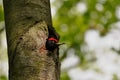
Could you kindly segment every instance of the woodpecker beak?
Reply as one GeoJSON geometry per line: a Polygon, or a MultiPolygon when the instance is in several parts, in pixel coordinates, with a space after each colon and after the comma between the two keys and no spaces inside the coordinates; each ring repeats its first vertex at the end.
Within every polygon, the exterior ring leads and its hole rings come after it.
{"type": "Polygon", "coordinates": [[[58,46],[65,44],[66,43],[57,43],[58,46]]]}

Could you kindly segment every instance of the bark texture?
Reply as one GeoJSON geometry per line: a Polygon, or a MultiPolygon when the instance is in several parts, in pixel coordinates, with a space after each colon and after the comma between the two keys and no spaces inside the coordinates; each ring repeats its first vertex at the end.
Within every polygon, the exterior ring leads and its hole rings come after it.
{"type": "Polygon", "coordinates": [[[58,49],[57,49],[53,52],[49,52],[49,51],[45,49],[45,44],[49,34],[48,29],[48,25],[52,26],[51,16],[50,9],[50,1],[48,0],[3,0],[4,2],[5,20],[6,29],[7,37],[8,50],[9,64],[9,80],[59,80],[60,66],[59,64],[58,49]]]}

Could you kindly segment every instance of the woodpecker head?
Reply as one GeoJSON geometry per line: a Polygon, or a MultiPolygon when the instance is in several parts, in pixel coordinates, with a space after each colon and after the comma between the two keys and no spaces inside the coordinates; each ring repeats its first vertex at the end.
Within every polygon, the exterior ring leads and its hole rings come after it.
{"type": "Polygon", "coordinates": [[[64,43],[60,44],[58,42],[60,37],[58,33],[57,33],[53,27],[54,26],[49,26],[48,24],[48,31],[49,33],[48,38],[46,42],[46,49],[50,51],[53,51],[61,45],[64,43]]]}
{"type": "Polygon", "coordinates": [[[64,43],[61,44],[58,44],[58,40],[57,39],[53,37],[49,37],[46,42],[46,49],[50,51],[53,51],[61,45],[64,43]]]}

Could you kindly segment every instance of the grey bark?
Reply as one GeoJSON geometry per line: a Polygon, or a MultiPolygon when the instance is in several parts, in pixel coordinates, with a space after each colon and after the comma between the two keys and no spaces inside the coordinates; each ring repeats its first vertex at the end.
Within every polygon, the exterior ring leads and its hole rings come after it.
{"type": "Polygon", "coordinates": [[[47,39],[49,34],[48,31],[48,25],[52,26],[51,16],[50,9],[50,1],[48,0],[3,0],[4,4],[5,17],[5,21],[7,37],[8,52],[9,64],[9,80],[59,80],[60,72],[60,66],[58,54],[58,49],[57,49],[53,52],[49,52],[45,47],[46,38],[47,39]]]}

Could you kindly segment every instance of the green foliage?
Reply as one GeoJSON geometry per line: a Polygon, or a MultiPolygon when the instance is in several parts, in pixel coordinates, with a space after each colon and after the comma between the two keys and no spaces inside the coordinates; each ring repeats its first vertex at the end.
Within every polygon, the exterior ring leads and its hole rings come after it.
{"type": "Polygon", "coordinates": [[[0,80],[7,80],[6,76],[0,76],[0,80]]]}
{"type": "Polygon", "coordinates": [[[4,15],[2,6],[0,6],[0,21],[3,21],[4,19],[4,15]]]}
{"type": "MultiPolygon", "coordinates": [[[[109,31],[111,24],[115,23],[115,22],[119,21],[119,19],[116,14],[117,8],[120,7],[120,0],[87,0],[56,0],[53,2],[53,6],[54,4],[56,11],[57,9],[55,16],[53,16],[53,22],[54,26],[60,35],[61,37],[61,42],[65,42],[68,48],[65,50],[64,51],[65,55],[63,55],[62,59],[63,61],[66,56],[66,52],[71,48],[75,50],[75,54],[78,56],[79,56],[81,64],[80,62],[80,66],[81,65],[86,63],[86,60],[84,56],[85,55],[81,50],[81,46],[86,43],[84,43],[84,38],[85,32],[89,29],[94,29],[98,30],[101,34],[101,36],[104,36],[109,31]],[[82,12],[80,7],[78,7],[81,3],[85,5],[87,10],[82,12]]],[[[63,78],[60,80],[69,80],[64,78],[63,78]]]]}
{"type": "MultiPolygon", "coordinates": [[[[3,23],[2,22],[4,19],[4,14],[2,6],[0,4],[0,62],[8,57],[6,55],[8,54],[2,54],[7,52],[7,50],[2,47],[1,44],[2,42],[1,41],[4,29],[3,24],[2,26],[3,23]]],[[[7,80],[7,77],[6,76],[1,74],[3,72],[0,72],[0,80],[7,80]]],[[[0,68],[1,68],[1,67],[0,66],[0,68]]],[[[1,70],[0,69],[0,71],[1,71],[1,70]]]]}
{"type": "Polygon", "coordinates": [[[108,31],[110,27],[109,26],[113,23],[119,20],[117,17],[115,12],[116,12],[117,7],[120,7],[119,2],[120,4],[120,0],[115,0],[117,1],[111,0],[79,0],[55,0],[55,2],[53,4],[57,10],[55,16],[53,18],[53,23],[55,27],[59,33],[62,37],[61,38],[61,42],[65,42],[68,46],[68,48],[74,48],[76,52],[76,56],[77,54],[80,58],[85,55],[83,55],[80,49],[80,47],[84,42],[84,35],[86,31],[86,30],[90,28],[99,30],[101,33],[101,35],[105,35],[107,31],[108,31]],[[82,4],[86,5],[86,11],[84,13],[79,11],[79,8],[76,7],[81,3],[84,3],[82,4]]]}
{"type": "Polygon", "coordinates": [[[115,74],[113,74],[113,79],[111,80],[119,80],[118,76],[115,74]]]}
{"type": "Polygon", "coordinates": [[[70,80],[70,79],[67,73],[66,72],[62,74],[61,75],[61,80],[70,80]]]}

